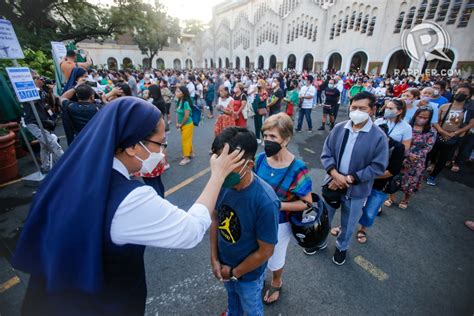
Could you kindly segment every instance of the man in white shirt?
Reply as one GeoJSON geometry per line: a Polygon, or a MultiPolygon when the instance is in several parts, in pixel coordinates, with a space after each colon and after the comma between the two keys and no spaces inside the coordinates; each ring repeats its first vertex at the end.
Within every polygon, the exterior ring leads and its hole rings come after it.
{"type": "Polygon", "coordinates": [[[305,117],[308,125],[308,132],[312,133],[312,123],[311,112],[313,105],[313,99],[316,92],[316,88],[314,87],[312,83],[314,79],[311,75],[308,75],[306,79],[306,85],[301,88],[299,94],[301,104],[298,118],[298,122],[296,132],[301,132],[304,117],[305,117]]]}
{"type": "Polygon", "coordinates": [[[193,82],[194,81],[194,77],[193,75],[189,75],[186,80],[186,86],[190,94],[190,96],[194,102],[196,92],[195,90],[195,86],[193,82]]]}

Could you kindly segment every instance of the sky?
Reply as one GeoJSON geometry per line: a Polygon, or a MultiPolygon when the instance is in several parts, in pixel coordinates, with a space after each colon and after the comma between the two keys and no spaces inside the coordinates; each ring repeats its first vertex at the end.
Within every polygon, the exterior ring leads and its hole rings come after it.
{"type": "MultiPolygon", "coordinates": [[[[168,8],[168,14],[181,20],[196,19],[206,22],[209,22],[212,18],[212,7],[219,3],[224,2],[224,0],[160,0],[160,2],[168,8]]],[[[89,1],[101,4],[108,5],[112,4],[114,0],[89,0],[89,1]]],[[[142,0],[143,2],[148,3],[154,3],[154,0],[142,0]]]]}
{"type": "Polygon", "coordinates": [[[209,22],[212,17],[212,7],[217,4],[223,2],[223,0],[161,0],[160,2],[168,8],[168,12],[171,16],[179,18],[180,20],[195,19],[201,20],[205,22],[209,22]]]}

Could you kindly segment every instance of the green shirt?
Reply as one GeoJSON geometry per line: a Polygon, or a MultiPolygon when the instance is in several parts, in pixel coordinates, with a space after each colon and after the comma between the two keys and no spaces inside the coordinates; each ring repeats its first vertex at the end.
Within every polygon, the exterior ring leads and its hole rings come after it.
{"type": "Polygon", "coordinates": [[[294,106],[298,105],[299,99],[299,94],[297,89],[293,89],[293,90],[287,92],[286,99],[290,100],[291,104],[292,102],[294,106]]]}
{"type": "Polygon", "coordinates": [[[353,86],[352,86],[349,92],[349,94],[351,98],[355,96],[357,94],[366,90],[365,89],[363,86],[359,86],[355,85],[353,86]]]}
{"type": "Polygon", "coordinates": [[[182,102],[179,103],[177,108],[178,124],[180,121],[182,126],[187,125],[193,122],[192,119],[191,114],[192,110],[191,107],[187,101],[184,101],[184,103],[182,102]],[[188,119],[186,122],[183,122],[184,116],[185,116],[185,112],[186,110],[190,111],[188,119]]]}

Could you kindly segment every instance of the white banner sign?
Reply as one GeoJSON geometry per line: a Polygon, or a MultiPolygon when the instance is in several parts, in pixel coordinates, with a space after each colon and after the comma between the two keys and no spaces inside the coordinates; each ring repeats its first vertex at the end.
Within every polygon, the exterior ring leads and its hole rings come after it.
{"type": "Polygon", "coordinates": [[[66,54],[67,50],[63,42],[51,42],[53,54],[58,64],[61,60],[66,54]]]}
{"type": "Polygon", "coordinates": [[[10,21],[2,19],[0,19],[0,59],[23,59],[24,55],[15,33],[12,25],[10,21]]]}
{"type": "Polygon", "coordinates": [[[6,70],[13,86],[18,99],[20,102],[24,102],[36,100],[40,99],[39,93],[37,88],[30,73],[30,69],[26,67],[7,67],[6,70]]]}

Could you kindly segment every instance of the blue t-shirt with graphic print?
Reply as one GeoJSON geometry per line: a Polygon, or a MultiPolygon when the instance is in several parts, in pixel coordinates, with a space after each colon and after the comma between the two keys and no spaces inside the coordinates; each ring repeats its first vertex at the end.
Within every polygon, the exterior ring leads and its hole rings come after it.
{"type": "MultiPolygon", "coordinates": [[[[258,249],[257,239],[269,244],[275,245],[278,240],[278,213],[280,206],[280,202],[271,187],[256,175],[254,175],[254,179],[249,186],[239,191],[231,188],[222,188],[216,205],[218,226],[217,240],[218,256],[221,263],[232,267],[236,267],[250,255],[258,249]]],[[[253,281],[259,278],[266,268],[267,261],[258,268],[242,276],[242,281],[253,281]]]]}

